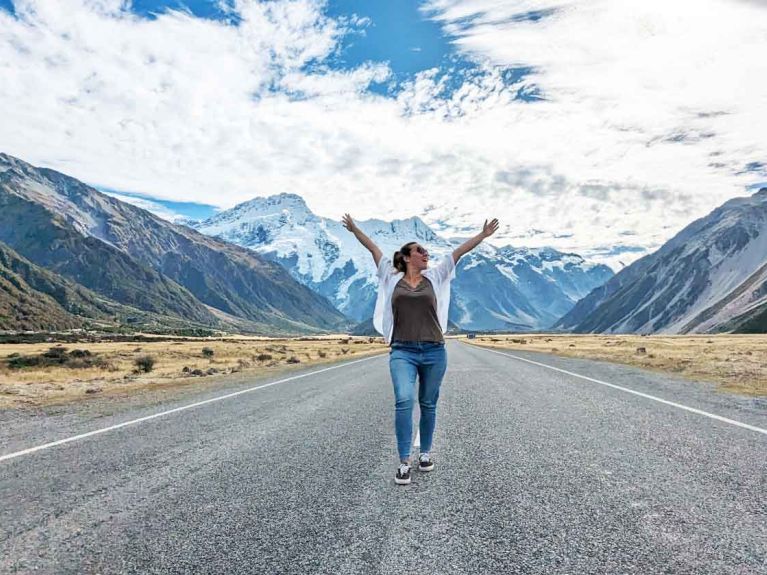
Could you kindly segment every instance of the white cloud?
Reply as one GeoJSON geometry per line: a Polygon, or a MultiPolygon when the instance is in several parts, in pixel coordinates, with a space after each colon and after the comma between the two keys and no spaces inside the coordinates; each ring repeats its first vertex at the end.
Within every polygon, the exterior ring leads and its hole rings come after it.
{"type": "Polygon", "coordinates": [[[264,2],[238,0],[233,7],[242,20],[237,27],[175,11],[147,21],[130,14],[120,0],[15,0],[17,19],[0,11],[0,108],[6,111],[0,126],[0,149],[34,163],[50,166],[95,184],[161,198],[229,206],[252,197],[288,191],[301,194],[316,213],[339,218],[347,210],[360,219],[402,217],[423,213],[427,222],[443,222],[446,235],[466,235],[487,217],[498,216],[503,224],[493,243],[558,247],[616,262],[603,254],[616,245],[654,247],[756,179],[756,173],[739,173],[746,163],[767,159],[767,89],[765,9],[753,1],[731,0],[668,3],[619,1],[501,2],[497,0],[444,0],[431,2],[429,13],[454,34],[458,48],[486,65],[482,73],[469,73],[460,89],[447,91],[448,78],[437,70],[421,72],[395,99],[372,94],[366,88],[391,77],[386,63],[372,62],[348,71],[330,70],[325,64],[349,31],[370,23],[350,18],[338,22],[323,15],[323,3],[306,0],[264,2]],[[530,103],[513,100],[517,89],[530,88],[531,78],[506,86],[497,66],[535,65],[533,78],[548,100],[530,103]],[[560,10],[538,22],[520,21],[518,14],[555,7],[560,10]]]}
{"type": "Polygon", "coordinates": [[[102,192],[123,202],[128,203],[148,211],[163,219],[173,222],[182,222],[186,220],[186,217],[157,202],[148,199],[106,190],[101,190],[102,192]]]}
{"type": "MultiPolygon", "coordinates": [[[[425,9],[454,36],[457,47],[469,55],[496,65],[532,66],[536,70],[532,78],[548,100],[518,114],[519,104],[496,108],[489,115],[509,129],[514,153],[525,164],[550,162],[551,169],[579,188],[592,182],[616,189],[612,205],[626,204],[629,210],[644,210],[647,202],[631,203],[641,197],[624,189],[647,190],[672,213],[670,218],[650,208],[646,214],[652,227],[670,221],[676,229],[687,218],[699,215],[732,195],[742,195],[744,186],[764,178],[765,174],[739,174],[747,163],[767,159],[767,58],[767,12],[762,5],[736,0],[664,1],[596,0],[544,1],[432,0],[425,9]],[[549,13],[537,22],[522,17],[530,11],[549,13]],[[520,150],[519,140],[524,139],[529,150],[520,150]]],[[[639,228],[645,242],[653,231],[639,228]]],[[[654,234],[658,242],[669,234],[654,234]]],[[[621,211],[611,210],[618,221],[621,211]]]]}

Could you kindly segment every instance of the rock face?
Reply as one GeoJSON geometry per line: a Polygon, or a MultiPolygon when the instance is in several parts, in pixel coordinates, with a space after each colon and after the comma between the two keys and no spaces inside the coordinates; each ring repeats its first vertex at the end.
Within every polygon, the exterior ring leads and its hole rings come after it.
{"type": "Polygon", "coordinates": [[[587,333],[698,333],[724,331],[765,331],[767,320],[767,187],[751,196],[730,200],[705,217],[695,221],[656,251],[624,269],[609,281],[590,293],[556,324],[557,328],[587,333]]]}
{"type": "Polygon", "coordinates": [[[0,241],[0,331],[56,331],[72,329],[113,330],[122,328],[150,332],[166,332],[171,331],[193,333],[197,330],[209,331],[211,325],[176,316],[159,314],[122,304],[98,294],[73,281],[32,263],[0,241]]]}
{"type": "Polygon", "coordinates": [[[180,318],[200,324],[263,333],[304,333],[342,329],[349,323],[326,299],[294,280],[285,269],[251,251],[201,234],[187,227],[169,223],[146,211],[103,194],[77,180],[54,171],[36,168],[15,158],[0,153],[0,240],[31,262],[81,285],[115,302],[152,313],[180,318]]]}
{"type": "Polygon", "coordinates": [[[4,244],[0,243],[0,330],[61,330],[83,327],[83,320],[70,312],[50,295],[46,291],[63,293],[65,299],[72,299],[67,286],[54,274],[47,272],[25,260],[4,244]],[[43,291],[34,289],[39,286],[43,291]]]}
{"type": "MultiPolygon", "coordinates": [[[[358,322],[366,322],[372,316],[376,291],[375,268],[371,255],[340,222],[314,215],[300,196],[286,193],[263,198],[255,198],[193,226],[201,232],[251,249],[285,266],[296,279],[330,300],[338,310],[358,322]]],[[[614,273],[606,266],[590,264],[575,254],[564,254],[551,249],[517,249],[510,246],[498,249],[485,243],[459,260],[453,287],[449,320],[464,329],[483,330],[530,330],[548,327],[591,290],[609,279],[614,273]]],[[[417,217],[389,222],[375,219],[356,222],[390,259],[396,250],[409,241],[419,241],[429,249],[434,266],[441,257],[447,257],[462,240],[442,238],[417,217]]]]}

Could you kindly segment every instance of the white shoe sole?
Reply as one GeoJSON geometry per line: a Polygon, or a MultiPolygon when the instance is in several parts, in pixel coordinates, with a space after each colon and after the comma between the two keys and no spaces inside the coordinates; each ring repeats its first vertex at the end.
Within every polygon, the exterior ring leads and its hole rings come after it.
{"type": "Polygon", "coordinates": [[[404,485],[412,483],[411,482],[412,478],[406,479],[402,479],[395,477],[395,483],[400,485],[404,485]]]}
{"type": "Polygon", "coordinates": [[[430,465],[432,466],[426,467],[421,467],[419,466],[418,468],[420,472],[429,472],[433,470],[434,468],[434,464],[430,465]]]}

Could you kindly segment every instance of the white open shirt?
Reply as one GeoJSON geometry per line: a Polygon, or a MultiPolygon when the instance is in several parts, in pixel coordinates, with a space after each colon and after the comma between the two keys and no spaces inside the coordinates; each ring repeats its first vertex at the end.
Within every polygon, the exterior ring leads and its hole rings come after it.
{"type": "MultiPolygon", "coordinates": [[[[405,275],[393,266],[392,260],[382,256],[379,262],[377,273],[379,283],[373,321],[375,329],[384,336],[386,344],[390,344],[394,326],[391,300],[393,292],[398,282],[405,275]]],[[[448,313],[450,298],[450,282],[455,276],[455,265],[452,254],[448,254],[437,266],[422,270],[422,275],[431,281],[436,298],[438,319],[443,334],[447,331],[448,313]]]]}

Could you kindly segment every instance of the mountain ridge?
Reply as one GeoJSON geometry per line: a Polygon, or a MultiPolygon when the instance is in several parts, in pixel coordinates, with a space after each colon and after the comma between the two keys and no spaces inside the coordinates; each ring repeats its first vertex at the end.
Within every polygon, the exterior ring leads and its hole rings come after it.
{"type": "Polygon", "coordinates": [[[692,222],[652,254],[648,254],[622,270],[604,285],[591,292],[554,325],[558,328],[580,332],[632,333],[699,333],[739,329],[767,304],[767,188],[763,188],[754,194],[729,200],[705,216],[692,222]]]}
{"type": "Polygon", "coordinates": [[[248,250],[205,236],[190,228],[170,223],[142,209],[106,195],[72,177],[44,168],[37,168],[6,154],[0,155],[0,239],[27,259],[120,303],[160,314],[171,315],[216,327],[221,325],[220,314],[211,312],[211,307],[238,319],[240,327],[253,332],[306,333],[334,331],[349,323],[327,300],[294,280],[286,270],[248,250]]]}

